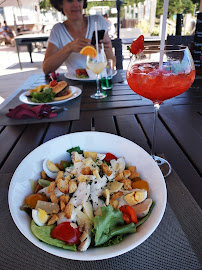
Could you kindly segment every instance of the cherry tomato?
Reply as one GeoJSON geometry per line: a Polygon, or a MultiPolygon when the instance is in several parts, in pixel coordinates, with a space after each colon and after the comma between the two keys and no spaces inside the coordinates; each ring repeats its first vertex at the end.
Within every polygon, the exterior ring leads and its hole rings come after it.
{"type": "Polygon", "coordinates": [[[53,87],[57,85],[57,82],[58,81],[54,80],[50,82],[50,86],[53,87]]]}
{"type": "Polygon", "coordinates": [[[123,214],[122,219],[123,219],[125,223],[130,224],[128,223],[132,223],[131,218],[129,214],[125,212],[123,212],[123,214]]]}
{"type": "Polygon", "coordinates": [[[137,223],[137,218],[136,214],[134,210],[131,206],[127,205],[124,205],[118,209],[123,213],[123,220],[127,223],[137,223]]]}
{"type": "Polygon", "coordinates": [[[51,232],[51,237],[61,240],[68,243],[79,244],[80,242],[80,240],[79,240],[82,233],[80,231],[78,227],[77,228],[73,228],[70,224],[70,222],[63,222],[56,226],[51,232]]]}
{"type": "Polygon", "coordinates": [[[117,161],[117,157],[114,155],[110,153],[106,153],[106,155],[104,159],[105,162],[109,162],[113,159],[116,159],[117,161]]]}

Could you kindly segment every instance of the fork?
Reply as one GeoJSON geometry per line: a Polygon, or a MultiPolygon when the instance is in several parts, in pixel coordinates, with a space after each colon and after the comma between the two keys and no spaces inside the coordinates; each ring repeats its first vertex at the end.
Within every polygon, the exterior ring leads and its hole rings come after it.
{"type": "Polygon", "coordinates": [[[53,112],[57,113],[61,113],[60,112],[68,110],[69,109],[64,106],[62,107],[56,106],[52,106],[51,108],[53,112]]]}

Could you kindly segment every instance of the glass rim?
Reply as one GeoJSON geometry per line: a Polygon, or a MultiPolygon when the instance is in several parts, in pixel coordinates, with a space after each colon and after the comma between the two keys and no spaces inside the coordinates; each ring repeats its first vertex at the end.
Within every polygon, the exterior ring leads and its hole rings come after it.
{"type": "MultiPolygon", "coordinates": [[[[165,43],[164,49],[164,53],[167,52],[172,52],[170,51],[174,52],[185,51],[185,50],[189,48],[188,47],[184,45],[179,45],[175,44],[171,45],[166,45],[165,43]]],[[[152,52],[158,52],[158,54],[161,50],[160,45],[145,45],[144,48],[143,53],[146,53],[151,51],[152,52]]]]}

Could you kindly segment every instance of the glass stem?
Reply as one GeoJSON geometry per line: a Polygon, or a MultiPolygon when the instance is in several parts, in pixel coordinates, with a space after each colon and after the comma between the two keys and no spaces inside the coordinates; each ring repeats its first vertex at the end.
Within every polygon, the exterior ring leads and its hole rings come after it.
{"type": "Polygon", "coordinates": [[[155,155],[155,145],[156,129],[157,125],[158,113],[160,106],[160,104],[159,103],[155,103],[154,106],[154,115],[153,130],[152,139],[151,152],[151,156],[154,157],[155,155]]]}
{"type": "Polygon", "coordinates": [[[97,94],[100,94],[99,79],[98,74],[96,74],[96,78],[97,88],[97,94]]]}

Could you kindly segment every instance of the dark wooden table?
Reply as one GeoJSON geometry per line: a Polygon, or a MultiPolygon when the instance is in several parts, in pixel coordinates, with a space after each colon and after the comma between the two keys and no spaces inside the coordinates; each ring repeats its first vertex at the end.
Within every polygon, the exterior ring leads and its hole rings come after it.
{"type": "MultiPolygon", "coordinates": [[[[141,97],[133,92],[127,84],[125,76],[125,71],[121,71],[124,81],[123,83],[114,83],[113,90],[107,91],[108,97],[100,101],[94,100],[89,97],[95,90],[95,82],[87,82],[83,83],[80,120],[64,122],[58,122],[42,124],[7,126],[0,126],[1,131],[0,136],[1,147],[0,156],[0,173],[13,173],[24,157],[35,148],[41,144],[55,137],[69,133],[93,130],[112,133],[126,138],[136,143],[150,153],[153,121],[153,105],[150,101],[141,97]]],[[[178,175],[199,205],[202,206],[202,153],[202,79],[198,78],[188,91],[179,96],[164,102],[160,109],[156,140],[156,152],[159,154],[164,154],[178,175]]],[[[45,83],[45,75],[33,75],[17,90],[33,88],[37,85],[45,83]]],[[[68,81],[68,83],[81,85],[81,81],[68,81]]]]}
{"type": "MultiPolygon", "coordinates": [[[[202,213],[201,209],[202,203],[202,154],[202,79],[196,79],[192,87],[182,95],[167,101],[161,107],[158,122],[156,152],[165,156],[171,164],[173,169],[172,173],[165,179],[167,188],[168,200],[164,216],[159,226],[149,239],[133,250],[122,255],[108,260],[91,262],[79,261],[72,261],[54,256],[43,251],[33,245],[24,237],[20,233],[12,221],[9,211],[7,201],[9,184],[13,173],[24,157],[39,145],[58,136],[75,132],[94,130],[116,134],[126,138],[136,143],[150,153],[153,121],[153,106],[151,102],[134,93],[128,86],[125,79],[125,71],[121,71],[124,81],[123,83],[115,83],[112,90],[107,91],[108,97],[99,101],[89,98],[90,94],[94,93],[96,88],[96,82],[86,82],[81,85],[81,81],[67,81],[72,85],[80,85],[83,89],[81,103],[80,119],[72,121],[33,124],[10,126],[0,126],[0,186],[2,219],[0,223],[0,229],[2,233],[0,249],[1,254],[0,263],[2,270],[13,269],[24,269],[55,270],[59,265],[61,269],[102,269],[106,267],[115,270],[134,269],[135,264],[139,270],[150,269],[154,270],[167,269],[201,269],[202,261],[201,251],[202,233],[202,213]]],[[[10,97],[1,105],[0,109],[22,89],[29,89],[41,84],[45,84],[46,80],[44,75],[33,75],[10,97]]]]}

